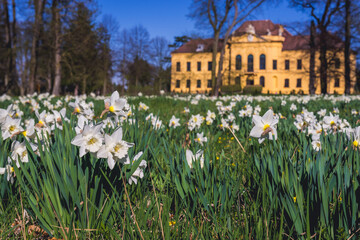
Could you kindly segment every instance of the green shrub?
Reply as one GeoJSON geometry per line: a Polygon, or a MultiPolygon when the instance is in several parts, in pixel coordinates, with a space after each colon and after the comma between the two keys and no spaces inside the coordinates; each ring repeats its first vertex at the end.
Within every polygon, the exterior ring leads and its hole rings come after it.
{"type": "Polygon", "coordinates": [[[226,85],[221,87],[221,92],[226,93],[230,93],[241,92],[242,88],[241,89],[241,85],[226,85]]]}
{"type": "Polygon", "coordinates": [[[260,85],[248,85],[244,87],[243,92],[245,94],[257,95],[261,94],[262,90],[262,86],[260,85]]]}

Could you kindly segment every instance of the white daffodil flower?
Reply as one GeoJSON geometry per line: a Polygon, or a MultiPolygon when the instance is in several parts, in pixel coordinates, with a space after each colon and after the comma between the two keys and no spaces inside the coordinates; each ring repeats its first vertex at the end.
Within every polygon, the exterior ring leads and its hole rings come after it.
{"type": "Polygon", "coordinates": [[[353,136],[352,137],[351,139],[353,147],[356,148],[360,147],[360,126],[356,127],[352,132],[351,131],[349,135],[353,136]]]}
{"type": "Polygon", "coordinates": [[[116,91],[112,93],[111,97],[104,100],[105,106],[105,110],[102,112],[101,117],[107,112],[109,112],[116,115],[117,116],[125,116],[124,108],[127,103],[126,99],[122,98],[119,97],[119,95],[118,91],[116,91]]]}
{"type": "Polygon", "coordinates": [[[14,114],[13,107],[14,105],[12,104],[8,106],[7,109],[0,109],[0,125],[5,122],[5,121],[8,116],[12,116],[14,114]]]}
{"type": "Polygon", "coordinates": [[[176,128],[176,127],[180,126],[179,120],[181,119],[177,118],[173,115],[169,122],[169,127],[171,127],[176,128]]]}
{"type": "Polygon", "coordinates": [[[200,161],[200,165],[202,169],[204,165],[204,159],[203,152],[202,150],[198,150],[194,156],[193,152],[191,150],[187,149],[186,152],[186,159],[188,164],[190,168],[193,168],[193,162],[196,161],[200,161]]]}
{"type": "MultiPolygon", "coordinates": [[[[19,143],[21,142],[15,141],[12,143],[11,150],[11,155],[8,159],[8,162],[15,161],[17,167],[20,168],[19,160],[22,162],[28,162],[28,153],[25,142],[19,143]]],[[[33,151],[35,151],[37,148],[38,147],[34,144],[30,143],[30,145],[33,151]]]]}
{"type": "Polygon", "coordinates": [[[4,140],[13,136],[13,135],[23,131],[23,129],[20,125],[21,121],[21,119],[14,119],[9,116],[7,116],[1,127],[2,135],[3,140],[4,140]]]}
{"type": "Polygon", "coordinates": [[[0,175],[2,175],[6,173],[7,173],[7,181],[10,181],[12,185],[14,181],[14,169],[11,165],[7,164],[5,168],[0,168],[0,175]]]}
{"type": "Polygon", "coordinates": [[[194,140],[194,141],[199,143],[202,147],[203,145],[204,144],[202,143],[207,142],[207,137],[204,137],[204,133],[197,133],[197,136],[194,140]]]}
{"type": "Polygon", "coordinates": [[[72,139],[71,144],[75,145],[80,147],[80,157],[84,156],[87,152],[95,153],[101,148],[103,141],[103,137],[101,132],[102,126],[102,124],[100,124],[93,126],[93,127],[89,125],[85,125],[83,130],[80,134],[76,135],[74,139],[72,139]]]}
{"type": "MultiPolygon", "coordinates": [[[[138,167],[130,177],[128,180],[128,181],[130,185],[134,182],[136,185],[137,183],[137,177],[139,178],[143,178],[144,174],[144,169],[146,168],[147,164],[145,160],[142,160],[139,165],[138,167]]],[[[138,160],[142,156],[143,152],[139,152],[136,156],[135,155],[132,161],[131,162],[128,156],[127,161],[125,164],[132,164],[138,160]]]]}
{"type": "Polygon", "coordinates": [[[122,140],[122,128],[118,128],[111,136],[105,133],[105,145],[101,146],[101,147],[97,153],[97,157],[100,158],[106,158],[110,169],[113,169],[117,160],[118,161],[124,160],[128,153],[128,149],[134,145],[135,144],[129,143],[127,142],[122,140]]]}
{"type": "Polygon", "coordinates": [[[270,109],[265,113],[263,117],[257,116],[259,115],[254,115],[252,120],[255,125],[254,126],[250,133],[250,136],[258,138],[259,143],[262,143],[268,137],[271,141],[274,137],[275,141],[277,138],[276,124],[278,123],[278,120],[274,118],[274,114],[272,110],[270,109]]]}

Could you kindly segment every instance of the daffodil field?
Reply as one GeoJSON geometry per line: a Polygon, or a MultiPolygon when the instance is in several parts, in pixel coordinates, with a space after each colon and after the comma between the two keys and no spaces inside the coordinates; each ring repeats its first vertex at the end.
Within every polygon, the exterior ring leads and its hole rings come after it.
{"type": "Polygon", "coordinates": [[[169,95],[127,97],[115,92],[110,96],[100,96],[90,95],[57,97],[45,94],[22,97],[11,97],[4,95],[0,97],[0,215],[0,238],[55,239],[357,239],[360,235],[360,144],[360,96],[249,96],[239,95],[214,98],[201,95],[185,96],[169,95]]]}

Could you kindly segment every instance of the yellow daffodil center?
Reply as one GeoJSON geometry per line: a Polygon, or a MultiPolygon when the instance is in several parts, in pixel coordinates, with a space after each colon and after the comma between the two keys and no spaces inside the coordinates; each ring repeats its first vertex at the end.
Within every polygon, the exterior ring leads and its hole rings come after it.
{"type": "Polygon", "coordinates": [[[26,150],[22,152],[22,158],[23,158],[27,155],[27,151],[26,150]]]}
{"type": "Polygon", "coordinates": [[[13,171],[14,173],[14,168],[12,166],[10,169],[11,174],[13,171]]]}
{"type": "Polygon", "coordinates": [[[88,141],[88,145],[91,145],[97,142],[97,139],[96,138],[92,138],[88,141]]]}
{"type": "Polygon", "coordinates": [[[207,121],[206,124],[209,125],[211,124],[210,121],[207,121]]]}
{"type": "Polygon", "coordinates": [[[80,109],[76,107],[75,110],[76,113],[80,113],[80,109]]]}
{"type": "Polygon", "coordinates": [[[169,226],[172,226],[176,224],[176,221],[169,221],[169,226]]]}
{"type": "Polygon", "coordinates": [[[17,113],[16,112],[15,117],[19,117],[19,114],[17,113]]]}
{"type": "Polygon", "coordinates": [[[354,140],[353,143],[354,146],[357,147],[358,147],[358,143],[359,144],[357,140],[354,140]]]}
{"type": "Polygon", "coordinates": [[[197,141],[200,142],[202,140],[199,138],[197,138],[197,141]]]}
{"type": "Polygon", "coordinates": [[[40,121],[38,122],[40,125],[44,125],[44,122],[42,120],[38,120],[40,121]]]}
{"type": "Polygon", "coordinates": [[[27,133],[28,132],[24,131],[22,133],[25,138],[27,134],[27,133]]]}
{"type": "Polygon", "coordinates": [[[265,124],[263,128],[264,131],[270,127],[270,125],[269,124],[265,124]]]}
{"type": "Polygon", "coordinates": [[[114,106],[110,106],[109,109],[110,112],[114,113],[115,110],[114,106]]]}
{"type": "Polygon", "coordinates": [[[116,144],[114,148],[114,152],[118,152],[122,146],[121,144],[116,144]]]}
{"type": "Polygon", "coordinates": [[[175,125],[175,123],[176,122],[172,121],[172,125],[175,125]]]}
{"type": "Polygon", "coordinates": [[[295,197],[297,196],[293,197],[293,200],[295,204],[297,199],[297,198],[295,197]]]}
{"type": "Polygon", "coordinates": [[[11,125],[9,128],[9,132],[13,132],[16,128],[16,126],[15,125],[11,125]]]}
{"type": "Polygon", "coordinates": [[[331,126],[335,125],[335,123],[336,122],[332,121],[330,123],[331,126]]]}
{"type": "Polygon", "coordinates": [[[194,118],[194,122],[197,122],[197,118],[195,116],[194,118]]]}

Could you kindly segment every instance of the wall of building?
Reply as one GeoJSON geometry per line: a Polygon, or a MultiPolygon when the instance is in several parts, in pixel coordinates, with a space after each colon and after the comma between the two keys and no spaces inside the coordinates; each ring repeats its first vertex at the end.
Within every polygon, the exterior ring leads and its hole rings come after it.
{"type": "MultiPolygon", "coordinates": [[[[236,77],[240,77],[242,87],[246,86],[248,78],[254,80],[254,85],[260,85],[260,77],[264,77],[265,83],[262,92],[274,94],[288,94],[292,92],[298,93],[302,92],[308,95],[309,91],[309,52],[306,50],[282,50],[284,38],[280,36],[259,36],[253,35],[251,40],[247,34],[238,37],[232,37],[225,51],[223,69],[223,85],[236,85],[235,81],[236,77]],[[253,72],[248,72],[248,56],[253,54],[253,72]],[[266,64],[266,69],[260,69],[260,55],[265,54],[266,64]],[[242,62],[240,71],[236,69],[236,56],[241,54],[242,62]],[[289,70],[285,69],[285,60],[289,60],[289,70]],[[273,60],[277,60],[277,69],[273,69],[273,60]],[[297,61],[301,59],[301,69],[297,69],[297,61]],[[289,79],[289,86],[285,87],[285,79],[289,79]],[[298,81],[301,81],[301,86],[297,85],[298,81]]],[[[208,86],[208,82],[211,78],[211,71],[208,70],[208,62],[212,60],[212,56],[211,52],[194,53],[172,53],[171,91],[177,92],[204,93],[212,90],[208,86]],[[197,71],[197,62],[201,62],[201,71],[197,71]],[[181,65],[181,69],[177,72],[176,65],[179,61],[181,65]],[[191,80],[190,88],[186,87],[186,80],[191,80]],[[176,80],[180,80],[180,87],[176,89],[176,80]],[[190,62],[191,69],[187,72],[187,62],[190,62]],[[201,87],[197,86],[197,80],[201,80],[201,87]]],[[[336,68],[334,62],[329,65],[328,80],[328,92],[341,94],[345,92],[344,71],[344,56],[342,51],[337,52],[329,51],[329,58],[340,58],[340,68],[336,68]],[[339,78],[339,86],[335,86],[335,79],[339,78]]],[[[319,69],[320,69],[319,53],[317,52],[315,58],[316,70],[317,76],[315,84],[317,94],[321,94],[319,69]]],[[[352,63],[351,69],[352,87],[355,83],[355,55],[351,55],[352,63]]],[[[220,59],[218,53],[217,61],[220,59]]]]}

